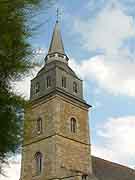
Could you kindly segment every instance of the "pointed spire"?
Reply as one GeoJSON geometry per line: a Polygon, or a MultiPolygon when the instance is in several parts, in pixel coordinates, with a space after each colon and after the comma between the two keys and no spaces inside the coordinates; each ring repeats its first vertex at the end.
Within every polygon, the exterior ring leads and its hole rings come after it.
{"type": "Polygon", "coordinates": [[[60,29],[59,24],[57,19],[56,23],[53,33],[53,34],[50,46],[48,53],[48,54],[55,53],[65,54],[63,43],[60,31],[60,29]]]}

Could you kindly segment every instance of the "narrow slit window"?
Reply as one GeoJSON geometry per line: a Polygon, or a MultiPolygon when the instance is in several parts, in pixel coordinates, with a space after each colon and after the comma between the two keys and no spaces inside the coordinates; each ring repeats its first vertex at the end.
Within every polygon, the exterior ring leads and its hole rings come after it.
{"type": "Polygon", "coordinates": [[[43,119],[39,118],[37,120],[37,134],[41,134],[42,132],[42,120],[43,119]]]}
{"type": "Polygon", "coordinates": [[[66,88],[66,77],[62,77],[62,87],[65,88],[66,88]]]}
{"type": "Polygon", "coordinates": [[[47,78],[47,88],[51,87],[51,77],[49,75],[47,78]]]}
{"type": "Polygon", "coordinates": [[[36,168],[36,175],[40,175],[42,170],[42,153],[38,152],[35,154],[36,168]]]}
{"type": "Polygon", "coordinates": [[[35,93],[37,94],[40,90],[40,83],[38,81],[35,86],[35,93]]]}
{"type": "Polygon", "coordinates": [[[76,131],[76,119],[75,118],[71,118],[71,132],[75,133],[76,131]]]}
{"type": "Polygon", "coordinates": [[[73,82],[73,92],[77,93],[78,91],[78,86],[76,82],[73,82]]]}

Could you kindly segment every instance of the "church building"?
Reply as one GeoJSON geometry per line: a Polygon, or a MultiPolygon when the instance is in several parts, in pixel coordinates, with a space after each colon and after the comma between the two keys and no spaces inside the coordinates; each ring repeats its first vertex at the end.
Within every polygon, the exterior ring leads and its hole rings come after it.
{"type": "Polygon", "coordinates": [[[24,134],[24,140],[22,152],[21,175],[20,180],[86,180],[135,180],[135,171],[127,167],[98,158],[91,155],[91,149],[90,134],[88,112],[91,107],[84,99],[83,94],[83,82],[69,66],[68,63],[69,59],[65,52],[60,30],[59,22],[56,21],[48,53],[45,58],[45,65],[31,82],[30,99],[30,103],[25,113],[24,134]]]}

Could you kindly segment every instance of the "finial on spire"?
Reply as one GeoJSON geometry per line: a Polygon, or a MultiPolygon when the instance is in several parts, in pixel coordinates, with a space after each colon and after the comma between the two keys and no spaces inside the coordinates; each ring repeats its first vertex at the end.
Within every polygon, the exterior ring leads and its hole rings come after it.
{"type": "Polygon", "coordinates": [[[56,23],[58,23],[60,18],[60,13],[59,8],[57,8],[56,13],[56,18],[57,16],[56,23]]]}
{"type": "Polygon", "coordinates": [[[56,53],[65,54],[64,49],[63,43],[60,30],[59,22],[59,18],[60,12],[59,14],[59,9],[57,9],[57,18],[53,33],[51,42],[50,47],[48,52],[49,54],[54,53],[56,53]]]}

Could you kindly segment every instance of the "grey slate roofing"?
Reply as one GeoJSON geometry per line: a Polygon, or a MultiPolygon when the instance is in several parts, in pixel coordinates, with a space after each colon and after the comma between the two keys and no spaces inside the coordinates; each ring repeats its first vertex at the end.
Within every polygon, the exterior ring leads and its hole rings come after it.
{"type": "Polygon", "coordinates": [[[97,157],[92,156],[92,160],[93,172],[97,178],[99,180],[135,180],[135,170],[132,169],[122,165],[120,165],[116,163],[111,162],[97,157]]]}
{"type": "Polygon", "coordinates": [[[78,78],[75,72],[66,64],[62,62],[58,61],[54,61],[51,63],[47,64],[38,72],[37,76],[42,75],[40,74],[44,74],[51,69],[53,69],[57,67],[68,73],[77,78],[78,78]]]}
{"type": "Polygon", "coordinates": [[[56,53],[56,52],[61,54],[65,54],[63,43],[60,31],[59,23],[57,22],[56,22],[52,37],[51,43],[50,46],[48,53],[49,54],[56,53]]]}

